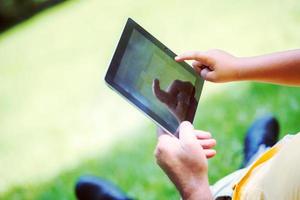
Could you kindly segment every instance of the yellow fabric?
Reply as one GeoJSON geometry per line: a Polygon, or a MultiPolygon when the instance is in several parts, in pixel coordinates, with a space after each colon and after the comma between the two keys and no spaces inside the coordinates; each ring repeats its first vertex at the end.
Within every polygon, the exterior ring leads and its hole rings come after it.
{"type": "Polygon", "coordinates": [[[300,134],[296,134],[291,140],[275,146],[266,152],[251,166],[246,174],[240,180],[235,186],[234,189],[233,200],[241,199],[252,200],[300,200],[300,134]]]}

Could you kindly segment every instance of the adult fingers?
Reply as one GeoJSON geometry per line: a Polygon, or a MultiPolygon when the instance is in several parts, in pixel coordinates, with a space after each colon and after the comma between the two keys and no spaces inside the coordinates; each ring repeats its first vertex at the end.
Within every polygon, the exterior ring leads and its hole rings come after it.
{"type": "Polygon", "coordinates": [[[205,139],[201,140],[198,140],[199,144],[201,145],[203,149],[209,149],[213,148],[216,144],[216,140],[214,139],[205,139]]]}
{"type": "Polygon", "coordinates": [[[207,158],[211,158],[215,156],[216,154],[216,150],[212,149],[206,149],[205,148],[204,153],[206,157],[207,158]]]}
{"type": "Polygon", "coordinates": [[[194,134],[196,135],[197,139],[210,139],[211,138],[211,134],[209,132],[198,130],[194,130],[194,134]]]}

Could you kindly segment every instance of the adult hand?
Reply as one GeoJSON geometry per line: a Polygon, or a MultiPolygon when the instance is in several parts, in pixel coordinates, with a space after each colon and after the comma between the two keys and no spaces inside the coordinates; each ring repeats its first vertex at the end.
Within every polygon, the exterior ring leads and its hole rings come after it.
{"type": "Polygon", "coordinates": [[[197,51],[189,51],[175,57],[175,60],[179,62],[186,60],[194,60],[192,65],[196,72],[202,76],[205,80],[215,82],[225,82],[234,81],[239,79],[238,58],[224,51],[220,50],[210,50],[205,52],[197,51]]]}
{"type": "Polygon", "coordinates": [[[211,157],[215,155],[215,151],[211,149],[215,144],[215,140],[211,139],[198,139],[200,135],[206,134],[208,138],[208,134],[204,132],[194,130],[193,126],[188,122],[186,121],[181,123],[179,130],[179,138],[177,138],[167,134],[163,134],[159,135],[158,143],[155,152],[157,162],[177,188],[184,200],[192,200],[211,199],[211,193],[209,188],[208,177],[207,173],[208,173],[207,157],[211,157]]]}

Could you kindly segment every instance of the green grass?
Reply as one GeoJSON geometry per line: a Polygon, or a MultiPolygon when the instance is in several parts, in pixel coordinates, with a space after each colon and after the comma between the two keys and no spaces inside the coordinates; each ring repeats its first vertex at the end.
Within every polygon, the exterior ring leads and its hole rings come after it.
{"type": "MultiPolygon", "coordinates": [[[[0,187],[0,199],[74,199],[73,188],[76,179],[82,174],[92,174],[108,178],[119,185],[131,195],[143,199],[176,199],[178,196],[174,188],[155,164],[153,156],[153,150],[155,146],[155,127],[150,121],[106,87],[103,81],[104,74],[122,29],[127,17],[132,17],[177,53],[191,49],[221,48],[240,56],[252,55],[293,48],[299,48],[300,16],[300,2],[293,0],[283,3],[279,1],[232,1],[191,1],[187,4],[183,1],[91,1],[71,1],[48,10],[0,35],[0,170],[1,174],[0,187]]],[[[211,183],[237,168],[241,161],[242,140],[247,127],[255,118],[271,112],[277,116],[281,124],[281,136],[286,133],[294,133],[300,130],[300,92],[298,88],[250,83],[235,83],[233,84],[206,84],[195,121],[195,127],[211,131],[218,141],[218,155],[210,161],[210,179],[211,183]]]]}

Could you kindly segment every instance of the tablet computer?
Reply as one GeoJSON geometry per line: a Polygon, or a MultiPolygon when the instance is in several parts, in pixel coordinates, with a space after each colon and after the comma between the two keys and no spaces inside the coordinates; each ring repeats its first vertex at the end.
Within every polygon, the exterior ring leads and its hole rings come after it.
{"type": "Polygon", "coordinates": [[[185,121],[193,122],[204,81],[186,62],[176,62],[173,58],[177,55],[164,45],[129,17],[126,24],[114,54],[105,77],[106,83],[114,90],[134,105],[168,133],[175,134],[180,122],[185,121]]]}

